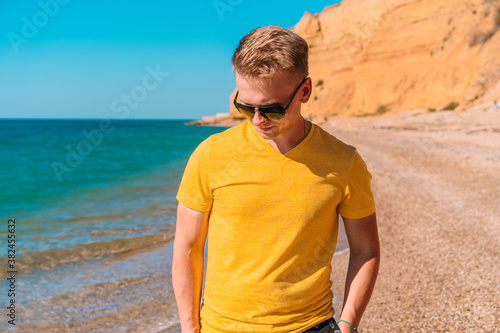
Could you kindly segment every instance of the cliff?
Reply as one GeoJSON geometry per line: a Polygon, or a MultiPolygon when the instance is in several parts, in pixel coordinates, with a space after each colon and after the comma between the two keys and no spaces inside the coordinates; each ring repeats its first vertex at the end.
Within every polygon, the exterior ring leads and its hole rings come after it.
{"type": "MultiPolygon", "coordinates": [[[[500,99],[500,0],[344,0],[339,4],[327,7],[319,14],[305,13],[293,30],[307,40],[310,47],[310,75],[313,80],[313,94],[311,100],[304,105],[303,112],[306,116],[388,114],[413,109],[446,109],[458,111],[500,99]]],[[[231,115],[238,116],[237,112],[230,103],[231,115]]]]}

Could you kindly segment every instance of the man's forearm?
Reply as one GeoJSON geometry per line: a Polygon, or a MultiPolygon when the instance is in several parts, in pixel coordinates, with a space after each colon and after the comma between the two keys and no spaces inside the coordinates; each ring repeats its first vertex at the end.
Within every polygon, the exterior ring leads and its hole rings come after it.
{"type": "Polygon", "coordinates": [[[204,254],[202,249],[186,249],[180,244],[174,243],[174,251],[172,267],[172,282],[180,318],[181,325],[183,333],[188,333],[199,332],[200,328],[200,306],[203,275],[204,254]]]}
{"type": "MultiPolygon", "coordinates": [[[[359,254],[351,253],[346,281],[344,297],[344,305],[340,319],[347,321],[357,328],[367,306],[374,288],[378,272],[380,260],[380,253],[378,251],[371,253],[361,253],[359,254]]],[[[355,332],[350,325],[340,321],[339,326],[343,333],[350,332],[355,332]]]]}

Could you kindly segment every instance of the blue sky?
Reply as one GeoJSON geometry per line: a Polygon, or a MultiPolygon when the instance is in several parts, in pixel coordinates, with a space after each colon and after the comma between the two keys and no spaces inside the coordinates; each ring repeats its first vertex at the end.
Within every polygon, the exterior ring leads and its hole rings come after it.
{"type": "Polygon", "coordinates": [[[289,27],[296,24],[306,10],[315,13],[339,0],[280,1],[246,0],[155,1],[43,0],[37,1],[11,1],[0,3],[0,118],[49,118],[194,119],[202,116],[228,112],[229,94],[234,90],[234,77],[230,60],[240,37],[258,26],[273,24],[289,27]]]}

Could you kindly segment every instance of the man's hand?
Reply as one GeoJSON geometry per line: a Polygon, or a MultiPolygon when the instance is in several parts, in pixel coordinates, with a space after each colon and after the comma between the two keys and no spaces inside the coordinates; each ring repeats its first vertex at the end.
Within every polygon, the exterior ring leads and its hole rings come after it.
{"type": "MultiPolygon", "coordinates": [[[[380,250],[376,217],[375,213],[364,218],[356,219],[343,218],[350,249],[350,256],[344,296],[344,304],[340,319],[346,320],[357,328],[373,291],[380,263],[380,250]]],[[[344,322],[340,322],[339,325],[343,333],[354,332],[354,329],[344,322]]]]}
{"type": "Polygon", "coordinates": [[[179,203],[177,211],[176,233],[174,243],[172,269],[172,281],[183,333],[188,333],[199,332],[200,328],[200,306],[203,277],[204,253],[204,249],[205,241],[208,229],[208,222],[209,212],[206,213],[193,210],[180,203],[179,203]]]}

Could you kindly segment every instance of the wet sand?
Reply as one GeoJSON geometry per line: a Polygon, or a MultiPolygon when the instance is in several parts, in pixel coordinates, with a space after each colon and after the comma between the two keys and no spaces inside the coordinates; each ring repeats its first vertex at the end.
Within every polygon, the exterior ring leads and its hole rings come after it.
{"type": "MultiPolygon", "coordinates": [[[[372,185],[376,201],[382,254],[382,261],[376,289],[360,325],[360,332],[500,332],[500,267],[498,263],[500,248],[499,168],[500,164],[500,110],[485,108],[458,114],[446,112],[411,111],[392,116],[357,118],[329,118],[322,126],[342,140],[357,147],[373,175],[372,185]]],[[[333,266],[339,268],[334,276],[334,290],[341,293],[347,268],[348,253],[333,258],[333,266]]]]}
{"type": "Polygon", "coordinates": [[[52,252],[45,251],[36,265],[24,268],[18,283],[20,292],[17,325],[7,328],[6,332],[21,332],[25,333],[44,332],[58,333],[70,332],[156,332],[175,326],[179,321],[171,281],[171,263],[174,225],[164,228],[160,234],[146,235],[134,238],[113,240],[107,243],[91,243],[66,252],[72,256],[58,261],[56,265],[45,257],[52,252]]]}

